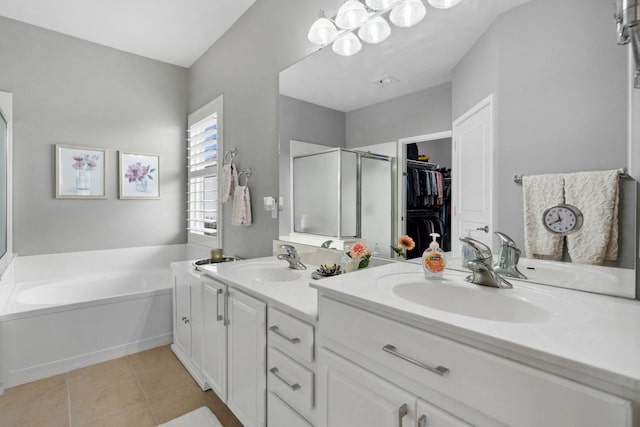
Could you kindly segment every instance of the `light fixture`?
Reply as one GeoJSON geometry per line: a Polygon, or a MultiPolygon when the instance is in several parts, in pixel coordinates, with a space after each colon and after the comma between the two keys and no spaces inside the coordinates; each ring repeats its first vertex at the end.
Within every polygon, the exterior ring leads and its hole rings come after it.
{"type": "MultiPolygon", "coordinates": [[[[398,27],[411,27],[420,22],[426,16],[426,9],[421,0],[346,0],[339,9],[334,19],[327,18],[321,10],[319,18],[314,22],[309,31],[308,38],[312,43],[322,46],[332,44],[332,49],[337,55],[350,56],[360,51],[362,47],[361,41],[373,44],[382,42],[390,36],[391,28],[383,16],[389,12],[389,20],[398,27]],[[355,33],[357,29],[357,37],[355,33]]],[[[427,0],[431,3],[455,5],[463,0],[427,0]]]]}
{"type": "Polygon", "coordinates": [[[428,0],[428,2],[432,7],[440,9],[448,9],[454,7],[463,1],[461,0],[428,0]]]}
{"type": "Polygon", "coordinates": [[[335,20],[337,26],[343,29],[350,30],[360,27],[369,17],[369,13],[364,4],[357,0],[348,0],[340,7],[335,20]]]}
{"type": "Polygon", "coordinates": [[[421,21],[426,15],[426,9],[423,3],[419,0],[405,0],[392,9],[389,16],[390,21],[395,25],[399,27],[410,27],[415,25],[421,21]]]}
{"type": "Polygon", "coordinates": [[[333,51],[337,54],[343,56],[350,56],[354,55],[360,51],[362,47],[362,45],[360,41],[356,35],[350,32],[348,32],[343,35],[337,38],[334,42],[332,46],[333,51]]]}
{"type": "Polygon", "coordinates": [[[391,33],[391,29],[386,20],[379,16],[377,16],[363,24],[358,31],[357,36],[364,42],[374,44],[380,43],[387,39],[391,33]]]}
{"type": "Polygon", "coordinates": [[[308,34],[308,38],[312,43],[320,45],[325,45],[334,41],[338,35],[338,31],[334,23],[325,17],[324,12],[320,10],[320,16],[313,24],[310,29],[308,34]]]}

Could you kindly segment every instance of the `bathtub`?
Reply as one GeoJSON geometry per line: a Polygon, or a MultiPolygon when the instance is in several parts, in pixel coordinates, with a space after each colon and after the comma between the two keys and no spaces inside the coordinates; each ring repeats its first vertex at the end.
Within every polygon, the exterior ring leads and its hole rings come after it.
{"type": "Polygon", "coordinates": [[[0,390],[118,357],[171,343],[172,339],[172,282],[169,262],[186,259],[184,245],[170,245],[166,247],[135,248],[110,251],[99,251],[16,258],[0,282],[0,390]]]}

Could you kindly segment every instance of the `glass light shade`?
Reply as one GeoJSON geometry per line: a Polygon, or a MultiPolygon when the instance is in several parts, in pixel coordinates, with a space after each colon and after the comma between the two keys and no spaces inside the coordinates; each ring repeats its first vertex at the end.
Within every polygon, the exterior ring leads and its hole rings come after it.
{"type": "Polygon", "coordinates": [[[333,23],[328,19],[323,17],[316,20],[311,27],[308,34],[308,39],[313,43],[319,45],[325,45],[330,43],[335,40],[338,34],[338,31],[333,23]]]}
{"type": "Polygon", "coordinates": [[[400,0],[366,0],[365,2],[368,7],[374,10],[378,10],[387,9],[397,4],[400,0]]]}
{"type": "Polygon", "coordinates": [[[426,9],[423,3],[419,0],[405,0],[405,1],[395,6],[391,11],[389,17],[390,21],[395,25],[399,27],[410,27],[415,25],[421,21],[426,15],[426,9]]]}
{"type": "Polygon", "coordinates": [[[337,54],[343,56],[350,56],[354,55],[360,51],[362,47],[362,45],[360,41],[356,35],[352,33],[346,33],[335,41],[332,46],[333,51],[337,54]]]}
{"type": "Polygon", "coordinates": [[[451,8],[457,5],[463,1],[461,0],[428,0],[428,2],[432,7],[440,9],[446,9],[451,8]]]}
{"type": "Polygon", "coordinates": [[[362,25],[369,17],[369,13],[361,2],[356,0],[348,0],[340,7],[335,20],[338,27],[349,30],[354,29],[362,25]]]}
{"type": "Polygon", "coordinates": [[[361,26],[358,32],[358,37],[364,42],[373,44],[380,43],[387,39],[391,32],[391,28],[384,18],[379,16],[370,20],[361,26]]]}

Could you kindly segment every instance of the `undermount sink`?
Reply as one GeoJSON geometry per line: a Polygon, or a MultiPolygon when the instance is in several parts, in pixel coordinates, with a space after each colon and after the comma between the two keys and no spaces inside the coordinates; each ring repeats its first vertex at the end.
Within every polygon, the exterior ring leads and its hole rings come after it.
{"type": "Polygon", "coordinates": [[[259,282],[272,283],[287,282],[299,279],[303,276],[303,270],[295,270],[288,268],[286,263],[279,261],[277,265],[269,262],[265,262],[238,264],[229,270],[229,274],[234,274],[246,280],[259,282]]]}
{"type": "Polygon", "coordinates": [[[437,310],[464,316],[488,320],[519,323],[536,323],[548,321],[554,317],[554,312],[546,308],[541,301],[531,301],[533,295],[527,295],[530,291],[522,289],[499,289],[476,285],[464,281],[464,276],[447,276],[443,279],[437,280],[426,280],[422,273],[397,273],[378,278],[377,285],[390,290],[394,295],[407,301],[437,310]]]}

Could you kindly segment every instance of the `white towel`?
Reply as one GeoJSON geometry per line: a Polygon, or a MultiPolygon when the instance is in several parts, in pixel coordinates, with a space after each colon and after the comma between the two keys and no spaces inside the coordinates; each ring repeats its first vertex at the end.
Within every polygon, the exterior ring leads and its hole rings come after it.
{"type": "Polygon", "coordinates": [[[564,182],[563,176],[559,174],[546,174],[544,175],[531,175],[523,177],[523,196],[525,231],[525,249],[527,257],[550,260],[561,260],[563,253],[563,237],[551,233],[544,228],[543,221],[543,213],[549,207],[564,202],[563,190],[564,182]]]}
{"type": "Polygon", "coordinates": [[[585,264],[602,265],[604,261],[616,261],[618,253],[618,215],[619,193],[619,175],[617,170],[573,173],[565,175],[565,202],[576,207],[583,213],[584,221],[582,228],[576,232],[567,236],[567,245],[569,253],[573,262],[585,264]]]}
{"type": "Polygon", "coordinates": [[[250,195],[248,186],[242,186],[238,185],[235,189],[232,212],[232,225],[243,226],[251,225],[252,221],[250,195]]]}
{"type": "Polygon", "coordinates": [[[238,178],[237,173],[237,169],[232,161],[231,163],[224,164],[222,173],[223,177],[222,187],[221,192],[221,202],[226,203],[230,197],[233,197],[237,183],[238,178]]]}

